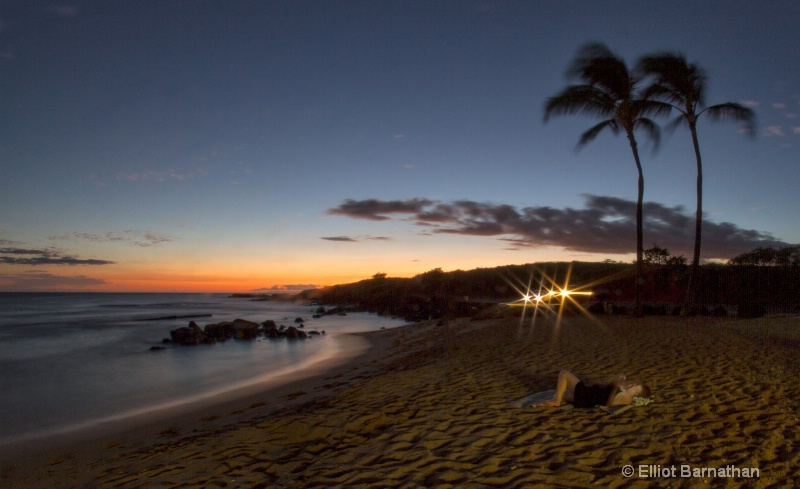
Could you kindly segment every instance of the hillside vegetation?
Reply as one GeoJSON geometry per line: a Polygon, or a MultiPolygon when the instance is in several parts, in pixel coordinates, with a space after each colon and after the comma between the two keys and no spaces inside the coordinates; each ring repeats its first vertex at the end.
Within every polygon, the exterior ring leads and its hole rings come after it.
{"type": "MultiPolygon", "coordinates": [[[[632,264],[608,262],[556,262],[504,266],[493,268],[480,268],[467,271],[459,270],[447,272],[436,269],[408,278],[394,278],[382,273],[358,282],[305,291],[297,298],[327,305],[348,306],[353,309],[415,320],[467,314],[478,306],[519,300],[526,293],[562,288],[593,292],[592,296],[584,301],[588,304],[602,301],[617,304],[633,303],[636,267],[632,264]]],[[[748,315],[755,311],[792,311],[800,307],[800,270],[797,264],[782,266],[736,265],[713,265],[702,265],[699,278],[698,302],[710,311],[717,306],[737,307],[741,315],[748,315]]],[[[645,304],[653,305],[678,305],[683,302],[690,268],[684,263],[672,260],[664,264],[649,263],[645,268],[643,290],[645,304]]]]}

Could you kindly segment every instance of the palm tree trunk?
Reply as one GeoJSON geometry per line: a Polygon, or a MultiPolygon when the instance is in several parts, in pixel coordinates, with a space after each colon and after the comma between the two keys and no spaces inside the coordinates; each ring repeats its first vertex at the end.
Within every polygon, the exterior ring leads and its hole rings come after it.
{"type": "Polygon", "coordinates": [[[636,164],[638,172],[638,190],[636,220],[637,234],[636,270],[635,277],[635,308],[634,313],[637,318],[642,316],[642,299],[643,277],[643,208],[644,178],[636,140],[632,130],[628,130],[627,135],[636,164]]]}
{"type": "Polygon", "coordinates": [[[695,235],[693,259],[690,271],[686,297],[684,307],[682,311],[683,315],[694,315],[696,312],[697,288],[699,280],[699,271],[702,236],[702,189],[703,185],[702,162],[695,122],[689,124],[694,148],[697,168],[696,209],[695,235]]]}

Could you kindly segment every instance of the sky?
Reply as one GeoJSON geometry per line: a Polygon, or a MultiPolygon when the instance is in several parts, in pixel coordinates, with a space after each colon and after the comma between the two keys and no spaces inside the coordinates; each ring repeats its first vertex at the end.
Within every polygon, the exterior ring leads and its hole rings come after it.
{"type": "MultiPolygon", "coordinates": [[[[573,82],[565,72],[582,45],[601,41],[633,67],[639,56],[664,51],[681,52],[707,70],[707,103],[739,102],[756,111],[758,129],[752,138],[737,123],[701,120],[698,129],[704,164],[703,261],[722,261],[760,246],[785,246],[800,243],[796,214],[800,204],[800,67],[796,53],[800,8],[797,1],[383,1],[62,1],[0,0],[0,291],[257,292],[291,291],[360,280],[378,273],[405,278],[436,268],[450,270],[551,261],[632,261],[635,256],[636,169],[626,137],[605,133],[577,152],[579,135],[598,121],[581,115],[542,119],[545,101],[573,82]]],[[[664,130],[658,150],[639,134],[645,181],[645,248],[655,244],[692,259],[696,166],[688,129],[664,130]]]]}

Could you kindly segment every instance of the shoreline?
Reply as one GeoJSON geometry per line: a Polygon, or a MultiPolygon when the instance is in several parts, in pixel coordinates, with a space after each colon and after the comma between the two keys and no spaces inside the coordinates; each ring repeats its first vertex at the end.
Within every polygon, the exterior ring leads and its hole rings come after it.
{"type": "Polygon", "coordinates": [[[164,403],[122,412],[93,420],[77,422],[57,428],[39,430],[0,440],[0,454],[8,447],[17,447],[34,444],[46,438],[75,438],[79,439],[94,437],[99,433],[111,433],[130,430],[124,427],[151,424],[156,421],[175,418],[182,413],[190,413],[206,405],[213,406],[222,405],[267,391],[302,382],[307,378],[317,375],[320,369],[334,368],[340,364],[344,365],[365,352],[370,346],[355,333],[332,335],[327,340],[332,342],[323,353],[300,362],[252,379],[230,384],[228,386],[201,394],[189,396],[164,403]]]}
{"type": "Polygon", "coordinates": [[[67,457],[84,458],[122,440],[129,447],[148,444],[165,433],[187,433],[213,430],[252,419],[253,414],[264,417],[275,411],[286,409],[302,403],[320,389],[332,387],[326,380],[337,378],[346,378],[351,371],[360,369],[361,364],[372,360],[377,339],[370,339],[372,332],[339,334],[332,340],[347,344],[335,346],[333,354],[286,370],[297,370],[262,381],[258,381],[186,402],[177,402],[173,405],[146,410],[140,413],[128,413],[49,433],[39,433],[0,444],[0,486],[4,487],[18,469],[25,471],[50,459],[67,457]]]}
{"type": "Polygon", "coordinates": [[[141,418],[148,412],[188,403],[204,405],[211,396],[221,399],[238,397],[227,391],[252,389],[249,384],[257,384],[256,391],[289,381],[310,363],[341,355],[353,356],[357,354],[346,350],[364,348],[344,339],[343,334],[400,325],[400,321],[367,314],[352,314],[348,317],[310,318],[312,310],[307,305],[265,306],[233,301],[216,303],[215,315],[231,318],[261,316],[284,322],[305,316],[307,330],[328,332],[299,342],[261,337],[251,341],[226,341],[191,349],[174,344],[164,345],[163,339],[173,328],[185,325],[185,321],[162,321],[147,324],[134,321],[147,311],[147,318],[164,317],[182,309],[194,309],[194,304],[206,304],[209,299],[181,294],[173,300],[162,294],[144,294],[148,298],[138,299],[122,293],[113,299],[103,299],[94,294],[88,299],[53,300],[36,293],[37,300],[20,301],[17,309],[4,316],[0,330],[0,356],[7,371],[1,382],[4,394],[0,416],[0,447],[115,423],[128,418],[141,418]],[[66,307],[70,307],[70,316],[60,312],[66,307]],[[59,328],[49,326],[58,321],[59,328]]]}
{"type": "Polygon", "coordinates": [[[654,480],[630,480],[619,472],[626,465],[758,468],[758,480],[710,479],[658,480],[682,488],[704,483],[761,487],[790,479],[800,462],[794,439],[799,422],[796,347],[800,342],[800,320],[796,317],[766,318],[762,320],[604,317],[600,319],[574,318],[532,324],[515,319],[431,321],[357,335],[371,346],[344,364],[321,366],[314,378],[207,406],[130,431],[79,442],[72,440],[49,444],[46,452],[14,454],[0,466],[0,486],[14,488],[242,486],[247,487],[430,487],[559,485],[573,487],[646,485],[654,480]],[[577,412],[556,408],[514,408],[510,402],[531,393],[551,389],[561,368],[568,368],[587,380],[600,380],[622,372],[645,381],[654,389],[654,402],[611,416],[599,410],[577,412]]]}

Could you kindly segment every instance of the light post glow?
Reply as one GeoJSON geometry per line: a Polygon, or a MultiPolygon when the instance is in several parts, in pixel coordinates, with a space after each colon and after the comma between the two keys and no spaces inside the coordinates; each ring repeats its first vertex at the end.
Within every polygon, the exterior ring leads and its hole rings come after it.
{"type": "Polygon", "coordinates": [[[594,293],[588,291],[570,290],[566,288],[559,288],[558,290],[552,289],[543,294],[534,294],[529,291],[526,293],[520,292],[521,300],[515,301],[524,304],[540,304],[556,298],[569,299],[573,296],[590,296],[594,293]]]}
{"type": "Polygon", "coordinates": [[[522,309],[518,315],[520,319],[520,325],[529,317],[531,326],[535,325],[538,318],[554,321],[555,331],[557,335],[564,315],[578,314],[593,317],[582,305],[579,296],[592,296],[593,292],[586,290],[591,284],[570,288],[570,281],[571,267],[570,265],[562,283],[540,271],[532,270],[527,283],[514,276],[503,279],[518,295],[519,299],[503,304],[508,307],[522,309]],[[534,282],[538,282],[538,287],[534,282]]]}

